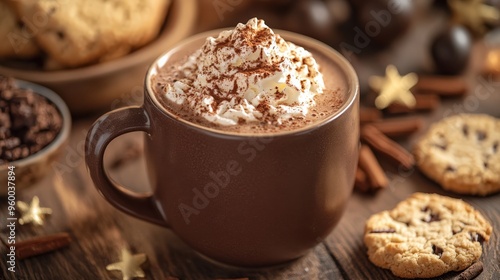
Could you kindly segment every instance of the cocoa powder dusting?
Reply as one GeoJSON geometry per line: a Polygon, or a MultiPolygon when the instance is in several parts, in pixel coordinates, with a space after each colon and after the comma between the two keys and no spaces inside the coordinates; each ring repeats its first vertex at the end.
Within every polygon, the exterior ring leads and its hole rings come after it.
{"type": "MultiPolygon", "coordinates": [[[[239,117],[235,119],[238,125],[225,126],[212,123],[206,120],[202,115],[210,109],[215,113],[219,108],[220,104],[231,102],[232,106],[247,105],[251,100],[244,100],[242,93],[248,90],[247,86],[256,84],[259,80],[268,78],[278,72],[282,72],[281,65],[286,58],[269,59],[261,46],[269,46],[271,41],[270,37],[275,37],[275,40],[284,40],[278,35],[273,34],[270,29],[261,29],[257,32],[249,26],[244,26],[240,32],[224,37],[220,37],[215,40],[215,50],[222,50],[227,47],[235,52],[227,54],[223,51],[212,57],[215,65],[226,61],[234,61],[235,55],[240,55],[242,50],[233,46],[244,44],[248,45],[259,59],[243,60],[233,63],[225,63],[227,73],[218,73],[214,75],[209,72],[213,69],[220,72],[221,70],[212,65],[208,68],[203,68],[206,72],[206,83],[210,85],[199,90],[202,94],[191,95],[189,101],[181,105],[173,104],[164,96],[166,86],[174,81],[187,82],[193,82],[185,77],[185,73],[198,71],[198,65],[184,71],[183,77],[178,77],[178,69],[187,62],[189,53],[184,53],[182,57],[175,60],[175,68],[170,62],[169,66],[158,70],[158,74],[153,79],[158,100],[171,112],[181,116],[189,121],[205,126],[231,132],[252,133],[262,133],[300,129],[308,125],[316,123],[335,113],[344,104],[347,86],[346,81],[337,67],[327,58],[314,50],[310,50],[318,63],[325,78],[326,89],[320,94],[316,95],[308,113],[304,115],[281,119],[278,114],[269,113],[276,108],[270,105],[270,101],[275,107],[277,103],[287,101],[286,105],[293,107],[301,104],[287,100],[285,92],[278,89],[267,97],[259,99],[251,103],[262,116],[257,122],[247,123],[246,119],[239,117]],[[211,96],[215,102],[210,103],[210,108],[204,107],[194,113],[191,104],[203,101],[204,96],[211,96]],[[239,82],[234,77],[235,73],[245,78],[239,82]],[[225,81],[224,88],[219,87],[218,81],[225,81]]],[[[315,63],[310,57],[303,58],[293,54],[289,61],[300,65],[298,70],[310,78],[317,76],[316,70],[310,71],[308,66],[315,63]]],[[[293,77],[288,73],[284,81],[288,87],[295,87],[299,90],[305,91],[307,86],[307,80],[294,80],[299,83],[292,84],[293,77]]],[[[199,52],[204,53],[213,51],[207,44],[199,52]]]]}

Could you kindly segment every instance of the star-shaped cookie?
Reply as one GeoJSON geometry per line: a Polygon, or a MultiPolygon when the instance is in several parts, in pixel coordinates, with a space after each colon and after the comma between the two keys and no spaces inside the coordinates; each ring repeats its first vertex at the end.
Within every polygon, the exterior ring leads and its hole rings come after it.
{"type": "Polygon", "coordinates": [[[494,7],[484,4],[482,0],[448,0],[448,4],[453,12],[455,18],[458,22],[463,24],[468,27],[473,31],[478,34],[483,34],[486,30],[484,23],[499,21],[500,19],[500,12],[494,7]]]}
{"type": "Polygon", "coordinates": [[[386,69],[386,77],[372,76],[369,80],[369,84],[373,90],[379,92],[379,96],[375,99],[375,104],[378,109],[383,109],[395,102],[403,104],[409,107],[414,107],[416,102],[415,98],[410,90],[418,81],[417,75],[413,72],[403,76],[400,75],[397,69],[394,65],[388,65],[386,69]]]}
{"type": "Polygon", "coordinates": [[[52,210],[49,208],[40,207],[39,202],[39,198],[35,195],[30,203],[31,204],[21,201],[17,202],[18,209],[21,213],[21,218],[19,218],[19,222],[21,225],[31,223],[38,225],[43,225],[43,218],[45,215],[52,214],[52,210]]]}
{"type": "Polygon", "coordinates": [[[117,270],[121,271],[123,276],[123,280],[130,280],[136,277],[144,278],[146,273],[142,270],[140,266],[146,261],[147,257],[145,254],[140,254],[132,255],[129,249],[123,248],[121,252],[121,261],[119,262],[113,263],[105,267],[108,270],[117,270]]]}

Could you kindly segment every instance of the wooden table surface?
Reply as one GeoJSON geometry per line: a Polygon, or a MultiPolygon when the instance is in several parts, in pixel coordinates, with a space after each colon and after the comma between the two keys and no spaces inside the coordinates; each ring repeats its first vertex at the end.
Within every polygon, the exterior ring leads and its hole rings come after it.
{"type": "MultiPolygon", "coordinates": [[[[2,256],[0,279],[52,280],[57,279],[121,279],[120,272],[110,272],[105,269],[106,265],[118,261],[122,246],[129,246],[133,253],[146,253],[148,260],[144,267],[147,279],[166,279],[170,276],[185,279],[247,278],[254,279],[395,279],[389,271],[378,268],[369,262],[362,239],[365,220],[374,213],[394,207],[397,203],[416,191],[437,193],[464,199],[480,211],[493,225],[494,233],[489,242],[484,244],[484,251],[481,259],[484,264],[484,272],[476,279],[500,279],[500,240],[497,233],[500,226],[500,194],[482,198],[456,195],[443,190],[415,169],[405,173],[399,173],[393,164],[383,161],[383,166],[391,180],[390,187],[373,194],[353,193],[343,217],[338,225],[327,238],[304,257],[284,267],[265,270],[247,271],[221,268],[202,259],[192,251],[169,230],[129,217],[109,205],[96,191],[84,166],[83,151],[84,137],[89,126],[97,116],[74,120],[70,144],[59,161],[59,168],[53,171],[41,182],[26,191],[17,193],[17,200],[28,201],[35,195],[39,197],[41,205],[52,209],[53,213],[46,221],[44,226],[18,226],[16,237],[18,241],[34,237],[63,231],[69,233],[73,240],[70,246],[52,253],[17,262],[16,273],[9,272],[2,256]]],[[[464,77],[471,85],[468,97],[445,99],[439,109],[430,113],[420,114],[426,119],[426,125],[422,130],[408,139],[404,139],[400,142],[407,148],[425,131],[430,123],[440,119],[452,110],[473,113],[486,113],[500,118],[500,82],[489,82],[477,74],[477,67],[472,67],[464,77]],[[481,87],[489,89],[489,97],[481,99],[474,96],[481,87]],[[477,108],[471,101],[479,100],[477,108]]],[[[111,175],[117,180],[129,186],[136,191],[147,191],[147,186],[143,155],[139,153],[111,170],[111,175]]],[[[107,164],[110,165],[122,156],[125,149],[141,147],[142,143],[142,133],[132,133],[116,140],[111,145],[106,156],[107,164]]],[[[5,222],[7,209],[5,199],[1,199],[0,207],[1,233],[6,234],[5,222]]],[[[450,279],[459,273],[449,273],[436,279],[450,279]]],[[[360,78],[365,80],[367,71],[360,71],[360,78]]],[[[6,251],[2,247],[1,254],[5,257],[6,251]]],[[[374,72],[383,70],[379,67],[374,72]]]]}

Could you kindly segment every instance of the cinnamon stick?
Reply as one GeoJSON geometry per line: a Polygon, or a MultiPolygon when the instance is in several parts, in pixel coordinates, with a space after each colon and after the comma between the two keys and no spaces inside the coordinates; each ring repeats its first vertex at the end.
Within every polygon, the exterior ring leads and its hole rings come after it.
{"type": "Polygon", "coordinates": [[[462,96],[467,92],[468,88],[466,81],[461,77],[434,76],[419,76],[417,84],[415,86],[415,92],[431,92],[440,96],[462,96]]]}
{"type": "Polygon", "coordinates": [[[355,174],[355,188],[362,192],[367,192],[371,190],[372,188],[368,180],[366,173],[358,166],[358,167],[355,174]]]}
{"type": "Polygon", "coordinates": [[[365,107],[360,107],[360,123],[366,123],[373,122],[377,121],[381,119],[382,115],[381,111],[375,108],[365,107]]]}
{"type": "Polygon", "coordinates": [[[471,280],[478,276],[478,275],[482,273],[483,269],[483,263],[480,261],[478,261],[470,266],[456,277],[455,280],[471,280]]]}
{"type": "Polygon", "coordinates": [[[365,172],[369,182],[373,189],[382,188],[386,188],[389,183],[388,179],[385,173],[370,148],[366,145],[361,145],[360,152],[359,161],[359,165],[364,172],[365,172]]]}
{"type": "Polygon", "coordinates": [[[370,124],[363,126],[361,130],[361,138],[370,146],[377,151],[394,160],[400,164],[407,169],[411,169],[415,162],[413,155],[407,151],[401,146],[397,143],[386,136],[381,132],[377,128],[370,124]]]}
{"type": "Polygon", "coordinates": [[[18,259],[20,260],[34,256],[36,256],[54,251],[61,248],[70,245],[71,239],[68,233],[62,232],[64,233],[59,233],[31,239],[20,242],[16,244],[16,254],[18,259]]]}
{"type": "Polygon", "coordinates": [[[416,94],[415,96],[416,102],[415,106],[411,108],[399,103],[393,103],[386,108],[387,112],[392,114],[409,113],[419,111],[431,111],[435,109],[440,106],[440,100],[438,96],[434,94],[416,94]]]}
{"type": "Polygon", "coordinates": [[[385,135],[389,137],[397,137],[408,136],[413,133],[419,130],[423,126],[423,122],[422,118],[418,117],[411,117],[407,118],[386,119],[370,124],[372,125],[385,135]]]}

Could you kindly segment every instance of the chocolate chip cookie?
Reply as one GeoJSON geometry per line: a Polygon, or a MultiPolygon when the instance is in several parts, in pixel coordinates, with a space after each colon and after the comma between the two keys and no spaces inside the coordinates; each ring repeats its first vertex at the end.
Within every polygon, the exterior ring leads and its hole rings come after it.
{"type": "Polygon", "coordinates": [[[487,115],[462,114],[446,118],[431,126],[427,133],[415,146],[413,152],[420,170],[447,190],[462,194],[477,195],[487,195],[500,191],[500,120],[487,115]]]}
{"type": "Polygon", "coordinates": [[[0,0],[0,38],[4,39],[0,46],[0,58],[30,58],[39,54],[39,49],[34,42],[33,38],[26,27],[22,25],[9,5],[5,1],[7,0],[0,0]]]}
{"type": "Polygon", "coordinates": [[[32,31],[38,45],[53,59],[63,66],[75,67],[97,62],[104,56],[116,57],[127,53],[150,42],[159,33],[167,11],[170,1],[160,0],[112,0],[104,1],[98,0],[76,1],[30,0],[17,0],[11,2],[19,18],[27,25],[35,25],[36,29],[32,31]]]}
{"type": "Polygon", "coordinates": [[[482,215],[471,206],[461,200],[433,194],[415,193],[407,199],[399,203],[393,210],[381,212],[370,217],[365,226],[364,242],[368,249],[368,255],[371,262],[380,267],[390,269],[395,276],[407,278],[425,278],[436,277],[450,271],[459,271],[466,268],[478,260],[482,253],[482,243],[489,240],[492,230],[491,225],[484,219],[482,215]]]}

